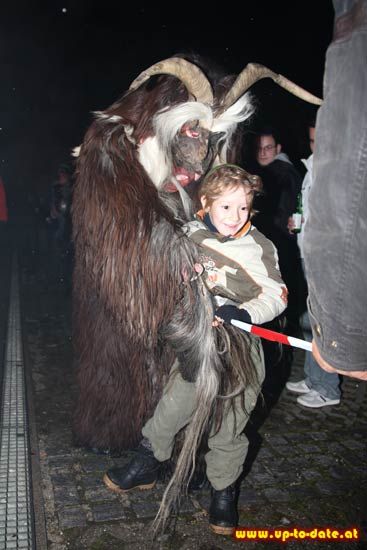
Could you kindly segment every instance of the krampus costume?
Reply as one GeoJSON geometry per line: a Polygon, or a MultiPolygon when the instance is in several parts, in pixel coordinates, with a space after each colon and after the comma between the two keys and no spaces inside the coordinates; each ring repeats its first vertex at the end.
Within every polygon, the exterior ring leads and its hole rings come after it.
{"type": "Polygon", "coordinates": [[[177,353],[177,346],[191,349],[191,363],[185,355],[187,368],[186,378],[195,379],[198,371],[209,361],[210,341],[216,356],[214,338],[207,322],[212,315],[211,302],[199,279],[193,277],[193,266],[197,254],[195,246],[182,234],[173,195],[164,192],[168,183],[177,186],[188,211],[186,192],[179,187],[200,179],[215,162],[234,162],[239,152],[238,125],[252,114],[253,108],[246,90],[260,78],[270,77],[289,90],[309,100],[314,100],[287,80],[258,65],[249,65],[235,81],[229,77],[211,76],[212,84],[198,66],[180,57],[174,57],[153,65],[136,79],[122,98],[103,112],[96,113],[96,119],[87,132],[79,154],[73,204],[73,222],[76,259],[74,282],[74,322],[80,389],[74,424],[76,439],[80,444],[100,448],[126,449],[136,445],[144,421],[150,416],[160,396],[164,379],[173,361],[173,350],[177,353]],[[180,344],[172,341],[173,321],[180,327],[180,344]]]}
{"type": "Polygon", "coordinates": [[[75,248],[74,294],[74,321],[78,368],[79,396],[74,419],[74,431],[77,442],[86,446],[121,450],[133,447],[141,439],[141,428],[153,412],[175,357],[179,360],[182,378],[197,383],[197,405],[183,449],[184,462],[178,484],[186,480],[189,467],[217,396],[223,390],[236,393],[235,387],[245,383],[235,366],[236,376],[221,376],[229,364],[241,362],[241,355],[246,353],[247,338],[231,327],[212,328],[213,310],[210,294],[193,267],[198,257],[197,246],[181,231],[182,215],[191,216],[190,199],[183,187],[201,179],[215,163],[237,161],[239,149],[239,124],[249,118],[253,111],[250,95],[244,92],[260,78],[269,77],[293,93],[313,102],[317,100],[282,77],[259,65],[249,65],[237,78],[212,76],[208,78],[196,63],[177,56],[155,64],[137,77],[123,97],[106,110],[95,114],[95,120],[87,132],[79,153],[72,211],[75,248]],[[233,355],[218,354],[217,350],[223,340],[232,341],[233,355]],[[178,193],[168,193],[170,185],[177,189],[178,193]]]}

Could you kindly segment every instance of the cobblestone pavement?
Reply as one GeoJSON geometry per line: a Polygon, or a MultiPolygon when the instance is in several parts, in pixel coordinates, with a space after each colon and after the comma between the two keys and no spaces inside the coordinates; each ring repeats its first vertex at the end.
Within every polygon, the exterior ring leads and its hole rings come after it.
{"type": "MultiPolygon", "coordinates": [[[[21,274],[22,305],[27,362],[30,382],[30,401],[34,465],[35,512],[42,529],[40,518],[44,517],[47,548],[51,550],[83,550],[148,549],[152,548],[208,550],[234,548],[285,548],[278,542],[239,542],[211,533],[208,527],[206,510],[209,500],[209,492],[193,493],[185,500],[174,533],[169,533],[164,539],[153,542],[150,537],[150,523],[156,512],[164,486],[163,481],[152,491],[132,492],[120,497],[106,489],[102,481],[103,472],[111,466],[126,463],[131,453],[126,453],[120,458],[97,456],[73,445],[70,426],[75,393],[71,325],[71,293],[56,282],[52,283],[46,276],[45,263],[27,264],[23,256],[21,274]]],[[[341,405],[317,410],[306,409],[296,404],[296,396],[282,389],[278,400],[269,408],[259,407],[253,416],[250,432],[251,447],[239,498],[240,524],[243,528],[298,529],[310,530],[316,526],[342,529],[361,528],[362,541],[358,543],[295,540],[287,543],[289,548],[366,548],[367,492],[366,447],[367,421],[367,397],[362,383],[345,378],[341,405]]],[[[299,380],[302,375],[303,352],[296,352],[292,365],[291,379],[299,380]]],[[[36,550],[44,550],[40,542],[36,550]]]]}

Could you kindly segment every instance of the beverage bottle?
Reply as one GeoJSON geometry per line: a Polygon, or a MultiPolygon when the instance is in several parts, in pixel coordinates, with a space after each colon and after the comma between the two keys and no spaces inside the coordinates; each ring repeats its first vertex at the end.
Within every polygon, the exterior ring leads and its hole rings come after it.
{"type": "Polygon", "coordinates": [[[293,213],[292,217],[294,224],[294,226],[292,230],[294,233],[298,233],[301,231],[302,225],[303,208],[302,207],[302,195],[300,192],[297,197],[296,211],[293,213]]]}

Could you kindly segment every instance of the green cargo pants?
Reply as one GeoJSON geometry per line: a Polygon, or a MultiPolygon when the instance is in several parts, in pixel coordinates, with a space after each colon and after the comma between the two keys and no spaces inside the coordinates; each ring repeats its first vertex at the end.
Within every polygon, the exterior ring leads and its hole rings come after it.
{"type": "MultiPolygon", "coordinates": [[[[232,407],[227,409],[224,415],[219,431],[209,437],[208,444],[209,450],[205,457],[207,477],[215,490],[224,489],[236,480],[242,471],[243,465],[248,449],[248,439],[242,432],[257,401],[260,387],[257,388],[248,387],[245,391],[245,403],[246,411],[241,407],[240,396],[235,398],[236,424],[232,407]]],[[[155,457],[160,461],[165,461],[171,457],[175,436],[181,428],[188,424],[195,408],[195,384],[184,381],[177,369],[177,365],[174,365],[168,382],[152,417],[145,425],[142,430],[142,434],[150,441],[155,457]]],[[[260,339],[252,336],[250,355],[257,372],[260,386],[264,380],[265,372],[263,352],[260,339]]]]}

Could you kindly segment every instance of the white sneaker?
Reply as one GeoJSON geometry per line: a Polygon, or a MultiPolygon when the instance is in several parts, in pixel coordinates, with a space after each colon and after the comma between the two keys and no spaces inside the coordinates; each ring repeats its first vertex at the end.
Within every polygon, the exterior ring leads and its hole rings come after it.
{"type": "Polygon", "coordinates": [[[337,405],[340,403],[340,399],[331,399],[323,396],[315,390],[310,390],[307,394],[299,396],[296,402],[306,407],[313,408],[318,408],[331,405],[337,405]]]}
{"type": "Polygon", "coordinates": [[[310,388],[306,385],[305,380],[302,380],[298,382],[287,382],[286,384],[286,388],[290,391],[300,394],[306,394],[310,392],[312,388],[310,388]]]}

